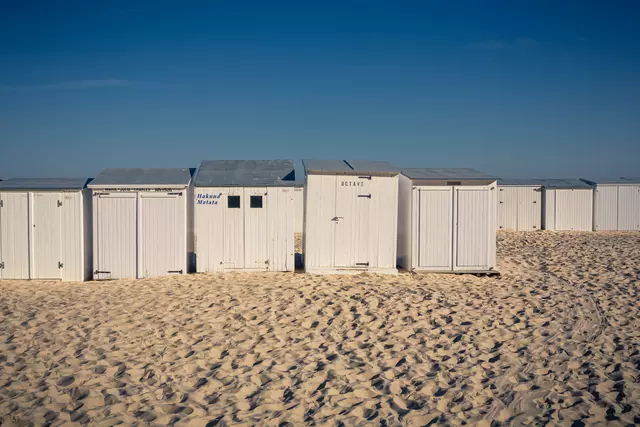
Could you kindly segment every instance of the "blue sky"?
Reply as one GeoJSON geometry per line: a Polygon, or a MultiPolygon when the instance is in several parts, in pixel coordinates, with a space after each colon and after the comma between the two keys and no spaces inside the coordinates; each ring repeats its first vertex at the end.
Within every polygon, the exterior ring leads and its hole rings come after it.
{"type": "Polygon", "coordinates": [[[0,177],[95,176],[104,167],[197,167],[201,159],[354,158],[387,160],[405,167],[473,167],[503,177],[602,177],[640,174],[640,8],[632,2],[539,1],[463,2],[416,2],[369,0],[268,2],[240,0],[227,2],[16,2],[0,5],[0,177]]]}

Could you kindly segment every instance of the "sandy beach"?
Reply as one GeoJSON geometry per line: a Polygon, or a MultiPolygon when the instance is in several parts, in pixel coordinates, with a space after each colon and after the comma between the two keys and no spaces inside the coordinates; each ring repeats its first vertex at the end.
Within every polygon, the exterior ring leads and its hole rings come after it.
{"type": "Polygon", "coordinates": [[[499,278],[462,275],[312,276],[301,274],[227,274],[177,276],[145,280],[78,283],[0,281],[0,415],[3,425],[181,425],[196,426],[232,425],[430,425],[490,425],[493,420],[505,425],[640,424],[640,233],[499,233],[499,278]]]}

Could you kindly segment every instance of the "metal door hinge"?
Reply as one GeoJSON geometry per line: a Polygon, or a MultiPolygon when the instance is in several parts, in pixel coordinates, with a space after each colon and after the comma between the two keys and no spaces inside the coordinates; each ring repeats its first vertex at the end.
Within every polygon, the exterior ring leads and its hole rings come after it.
{"type": "Polygon", "coordinates": [[[371,194],[366,194],[368,195],[358,195],[358,197],[362,198],[366,198],[371,199],[371,194]]]}
{"type": "Polygon", "coordinates": [[[167,273],[176,273],[183,274],[183,270],[176,270],[172,271],[167,271],[167,273]]]}
{"type": "Polygon", "coordinates": [[[0,207],[3,207],[3,202],[4,201],[0,200],[0,207]]]}
{"type": "Polygon", "coordinates": [[[365,262],[367,263],[357,263],[354,265],[359,266],[369,266],[369,262],[365,262]]]}
{"type": "Polygon", "coordinates": [[[62,201],[58,200],[57,203],[57,207],[61,207],[63,205],[62,201]]]}
{"type": "Polygon", "coordinates": [[[109,271],[102,271],[96,270],[95,272],[94,270],[94,275],[101,274],[111,274],[111,272],[109,271]]]}
{"type": "Polygon", "coordinates": [[[0,269],[4,269],[4,262],[0,262],[0,269]]]}
{"type": "Polygon", "coordinates": [[[62,262],[58,262],[58,268],[61,269],[65,266],[64,265],[62,262]]]}

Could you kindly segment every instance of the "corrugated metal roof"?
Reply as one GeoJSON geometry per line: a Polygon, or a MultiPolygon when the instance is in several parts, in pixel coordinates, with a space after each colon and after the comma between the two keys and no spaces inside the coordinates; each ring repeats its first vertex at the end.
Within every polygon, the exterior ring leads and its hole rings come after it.
{"type": "Polygon", "coordinates": [[[410,179],[435,180],[496,180],[496,177],[491,176],[470,168],[407,168],[402,170],[402,173],[410,179]]]}
{"type": "Polygon", "coordinates": [[[303,163],[306,173],[319,174],[362,174],[388,176],[394,176],[399,174],[400,169],[385,161],[349,160],[322,160],[306,159],[303,163]]]}
{"type": "Polygon", "coordinates": [[[499,178],[498,181],[498,185],[507,186],[542,186],[541,180],[537,179],[527,179],[505,178],[499,178]]]}
{"type": "Polygon", "coordinates": [[[293,160],[206,160],[201,163],[194,184],[199,187],[234,186],[254,187],[257,186],[268,187],[279,186],[295,186],[295,172],[293,160]]]}
{"type": "Polygon", "coordinates": [[[3,181],[0,181],[0,190],[74,190],[84,188],[89,179],[87,178],[14,178],[3,181]]]}
{"type": "Polygon", "coordinates": [[[569,178],[565,179],[541,179],[539,180],[545,188],[554,189],[590,189],[593,187],[585,182],[579,179],[575,178],[569,178]]]}
{"type": "Polygon", "coordinates": [[[186,168],[111,168],[103,170],[90,184],[89,187],[100,186],[177,186],[188,185],[191,179],[191,174],[190,169],[186,168]]]}

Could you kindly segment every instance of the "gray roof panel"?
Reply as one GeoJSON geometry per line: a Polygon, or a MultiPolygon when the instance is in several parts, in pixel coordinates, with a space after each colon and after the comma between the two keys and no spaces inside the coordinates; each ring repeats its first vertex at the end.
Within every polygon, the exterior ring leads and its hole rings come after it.
{"type": "Polygon", "coordinates": [[[111,168],[103,170],[90,184],[89,187],[100,186],[130,186],[134,187],[147,186],[187,186],[191,179],[191,173],[189,168],[151,168],[147,169],[141,168],[111,168]]]}
{"type": "Polygon", "coordinates": [[[609,179],[587,180],[582,180],[590,184],[597,185],[627,185],[640,184],[640,178],[629,178],[622,177],[618,178],[609,179]]]}
{"type": "Polygon", "coordinates": [[[14,178],[3,181],[0,181],[0,190],[79,190],[85,187],[89,179],[87,178],[14,178]]]}
{"type": "Polygon", "coordinates": [[[554,189],[592,189],[593,187],[589,184],[579,179],[575,178],[569,178],[565,179],[541,179],[539,180],[545,188],[554,189]]]}
{"type": "Polygon", "coordinates": [[[266,187],[278,187],[289,186],[293,187],[295,184],[295,170],[293,160],[206,160],[201,163],[194,183],[198,187],[236,186],[251,187],[259,186],[266,187]]]}
{"type": "Polygon", "coordinates": [[[541,180],[537,179],[526,179],[504,178],[499,178],[498,181],[498,185],[507,186],[542,186],[541,180]]]}
{"type": "Polygon", "coordinates": [[[302,161],[307,174],[341,174],[348,175],[361,174],[387,176],[394,176],[399,174],[400,169],[385,161],[348,160],[320,160],[308,159],[302,161]]]}
{"type": "Polygon", "coordinates": [[[407,168],[402,170],[402,173],[410,179],[427,180],[496,180],[497,178],[483,173],[471,168],[407,168]]]}

